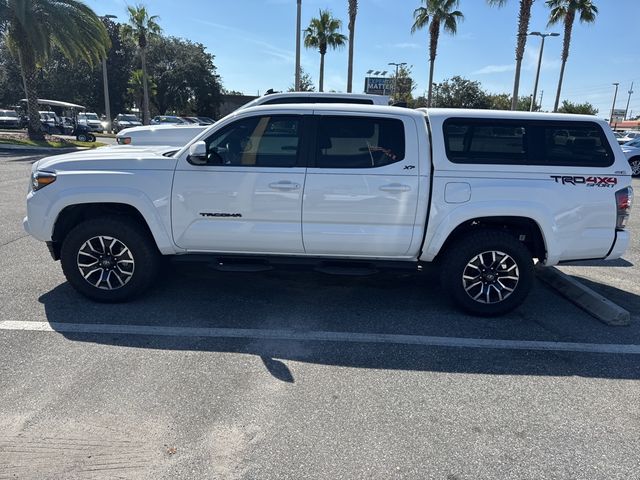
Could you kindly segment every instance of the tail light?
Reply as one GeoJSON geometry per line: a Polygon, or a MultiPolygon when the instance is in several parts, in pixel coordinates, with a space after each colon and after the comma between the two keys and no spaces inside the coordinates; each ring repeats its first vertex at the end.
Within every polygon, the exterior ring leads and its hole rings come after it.
{"type": "Polygon", "coordinates": [[[633,203],[633,187],[627,187],[616,192],[617,217],[616,228],[619,230],[623,230],[626,228],[630,213],[631,208],[633,203]]]}

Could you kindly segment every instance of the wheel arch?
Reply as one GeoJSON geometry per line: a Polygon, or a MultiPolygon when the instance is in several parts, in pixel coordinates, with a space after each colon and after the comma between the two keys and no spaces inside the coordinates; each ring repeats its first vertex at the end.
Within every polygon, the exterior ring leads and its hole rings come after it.
{"type": "Polygon", "coordinates": [[[543,230],[538,222],[530,217],[522,216],[489,216],[485,217],[478,217],[466,220],[457,225],[446,238],[434,258],[437,259],[454,243],[468,233],[484,229],[503,231],[512,235],[526,246],[531,253],[532,257],[544,262],[547,256],[548,250],[548,246],[543,233],[543,230]]]}
{"type": "Polygon", "coordinates": [[[61,245],[68,234],[74,227],[86,220],[109,216],[121,216],[133,219],[142,226],[155,243],[161,252],[168,239],[163,238],[163,232],[158,232],[158,228],[152,228],[148,221],[139,208],[128,203],[116,202],[89,202],[66,205],[60,212],[56,218],[51,235],[50,250],[54,259],[59,260],[61,245]]]}

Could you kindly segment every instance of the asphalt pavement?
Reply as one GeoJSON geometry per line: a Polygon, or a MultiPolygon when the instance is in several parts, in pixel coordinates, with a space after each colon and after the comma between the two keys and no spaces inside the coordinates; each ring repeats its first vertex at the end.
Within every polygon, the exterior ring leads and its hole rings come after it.
{"type": "MultiPolygon", "coordinates": [[[[612,327],[602,324],[539,282],[522,308],[499,319],[479,319],[460,314],[445,299],[433,271],[412,275],[387,273],[368,277],[337,277],[311,272],[222,273],[195,266],[169,266],[149,295],[125,305],[100,305],[81,298],[66,282],[58,263],[52,261],[45,246],[22,231],[30,165],[40,157],[0,152],[0,478],[61,479],[114,478],[149,479],[302,479],[402,478],[460,480],[521,478],[550,479],[638,479],[640,442],[640,341],[640,242],[636,235],[629,251],[615,266],[561,267],[632,313],[630,327],[612,327]]],[[[640,230],[640,209],[637,204],[631,219],[631,230],[640,230]]]]}

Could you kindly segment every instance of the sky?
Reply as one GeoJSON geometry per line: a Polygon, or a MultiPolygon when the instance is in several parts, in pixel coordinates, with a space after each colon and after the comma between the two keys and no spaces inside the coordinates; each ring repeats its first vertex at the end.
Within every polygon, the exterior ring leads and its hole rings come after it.
{"type": "MultiPolygon", "coordinates": [[[[152,15],[158,15],[164,33],[202,43],[215,58],[214,62],[225,88],[251,95],[263,94],[269,88],[279,91],[288,89],[294,82],[296,0],[142,0],[152,15]]],[[[589,102],[599,109],[599,115],[607,119],[612,106],[615,82],[621,83],[615,108],[625,109],[631,82],[636,81],[628,110],[640,115],[640,51],[637,31],[640,14],[640,0],[593,0],[600,10],[595,24],[575,24],[561,98],[574,102],[589,102]]],[[[457,75],[480,82],[491,93],[511,93],[513,88],[518,0],[509,0],[503,8],[489,7],[485,0],[460,0],[459,9],[464,13],[464,20],[459,26],[457,36],[441,33],[433,81],[439,82],[457,75]]],[[[426,29],[411,35],[413,10],[421,4],[420,0],[360,0],[354,46],[354,92],[362,92],[367,70],[389,70],[388,62],[407,62],[417,83],[413,96],[424,95],[428,81],[428,33],[426,29]]],[[[559,76],[562,36],[546,40],[538,93],[543,92],[542,109],[552,110],[559,76]]],[[[347,48],[328,52],[325,58],[325,90],[346,91],[347,63],[347,48]]],[[[335,17],[343,20],[343,34],[348,35],[347,0],[302,0],[302,29],[322,9],[329,8],[335,17]]],[[[520,95],[532,95],[540,44],[540,37],[528,37],[521,78],[520,95]]],[[[126,6],[141,2],[122,0],[85,0],[99,15],[114,14],[121,23],[127,20],[126,6]]],[[[547,27],[548,13],[544,0],[535,0],[530,27],[531,31],[563,32],[562,26],[547,27]]],[[[320,56],[316,50],[303,49],[301,56],[302,68],[311,75],[317,88],[320,56]]]]}

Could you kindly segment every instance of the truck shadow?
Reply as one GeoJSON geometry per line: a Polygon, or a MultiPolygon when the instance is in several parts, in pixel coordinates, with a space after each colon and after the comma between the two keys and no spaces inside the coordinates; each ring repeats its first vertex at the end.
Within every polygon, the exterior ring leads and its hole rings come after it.
{"type": "MultiPolygon", "coordinates": [[[[522,307],[510,315],[492,319],[469,317],[455,310],[444,297],[433,271],[422,274],[380,274],[367,277],[339,277],[310,272],[225,273],[182,267],[165,276],[158,286],[141,299],[125,304],[96,304],[81,297],[65,282],[39,298],[54,329],[59,324],[127,324],[168,327],[255,329],[271,331],[364,333],[492,339],[555,341],[585,343],[640,344],[640,296],[606,286],[625,307],[634,306],[631,327],[615,328],[604,326],[538,283],[522,307]]],[[[282,381],[292,383],[296,380],[285,362],[290,361],[359,368],[411,370],[475,374],[573,376],[601,378],[640,379],[640,355],[592,354],[583,353],[425,346],[421,345],[269,339],[231,338],[104,333],[73,333],[58,328],[63,336],[74,341],[138,348],[251,354],[261,357],[267,371],[282,381]]],[[[590,284],[601,292],[604,286],[590,284]]]]}

